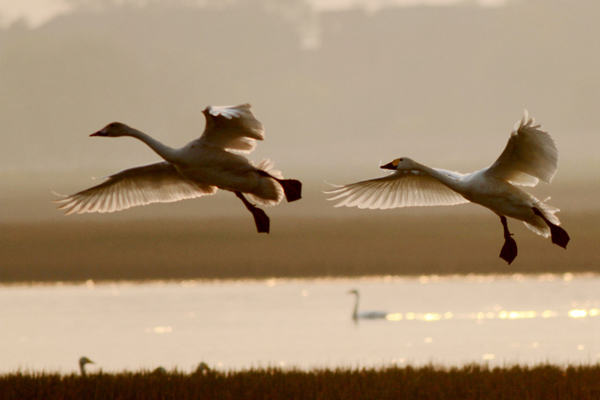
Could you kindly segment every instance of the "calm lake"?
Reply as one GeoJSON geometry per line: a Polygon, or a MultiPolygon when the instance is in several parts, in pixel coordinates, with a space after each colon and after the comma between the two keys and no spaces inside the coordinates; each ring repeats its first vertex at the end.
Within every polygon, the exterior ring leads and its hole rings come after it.
{"type": "Polygon", "coordinates": [[[272,279],[259,281],[116,283],[69,285],[0,286],[0,373],[22,370],[71,372],[77,370],[77,360],[84,355],[95,361],[87,371],[113,371],[151,369],[160,366],[190,371],[203,361],[215,368],[224,370],[273,366],[309,368],[318,367],[361,367],[433,363],[447,365],[460,365],[473,362],[497,365],[549,362],[554,363],[597,363],[600,359],[600,278],[595,275],[532,275],[447,277],[291,280],[272,279]],[[388,311],[387,319],[352,321],[355,296],[347,293],[352,288],[360,291],[360,310],[388,311]]]}

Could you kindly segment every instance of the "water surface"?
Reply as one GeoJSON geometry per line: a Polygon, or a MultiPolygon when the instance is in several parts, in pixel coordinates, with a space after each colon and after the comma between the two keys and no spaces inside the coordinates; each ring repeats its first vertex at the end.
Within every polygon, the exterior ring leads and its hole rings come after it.
{"type": "Polygon", "coordinates": [[[324,367],[360,367],[433,363],[448,365],[481,362],[497,365],[517,363],[596,363],[600,358],[600,279],[596,275],[495,276],[346,279],[237,281],[215,282],[187,281],[183,282],[119,283],[68,285],[0,286],[0,373],[19,369],[69,372],[77,370],[77,361],[83,354],[96,362],[88,370],[118,371],[162,367],[189,371],[202,361],[223,370],[265,366],[324,367]],[[355,287],[361,294],[361,309],[389,311],[388,319],[353,322],[351,316],[355,297],[346,293],[355,287]]]}

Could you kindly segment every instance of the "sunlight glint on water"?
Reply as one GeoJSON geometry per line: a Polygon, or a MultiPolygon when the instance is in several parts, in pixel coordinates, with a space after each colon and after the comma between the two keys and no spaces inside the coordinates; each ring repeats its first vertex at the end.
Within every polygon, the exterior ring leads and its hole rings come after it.
{"type": "Polygon", "coordinates": [[[188,281],[173,283],[156,282],[143,284],[125,283],[98,284],[91,281],[78,285],[0,286],[0,331],[1,373],[23,369],[69,372],[77,370],[77,360],[84,355],[96,362],[88,370],[122,371],[161,366],[189,371],[202,361],[220,369],[238,369],[256,366],[337,367],[373,366],[436,363],[451,365],[478,362],[500,365],[515,363],[595,363],[600,360],[600,344],[596,335],[600,330],[600,279],[595,276],[577,276],[559,275],[493,277],[489,276],[400,278],[388,277],[365,279],[281,280],[212,282],[188,281]],[[352,321],[354,298],[346,293],[354,287],[360,291],[360,310],[388,311],[386,319],[352,321]]]}

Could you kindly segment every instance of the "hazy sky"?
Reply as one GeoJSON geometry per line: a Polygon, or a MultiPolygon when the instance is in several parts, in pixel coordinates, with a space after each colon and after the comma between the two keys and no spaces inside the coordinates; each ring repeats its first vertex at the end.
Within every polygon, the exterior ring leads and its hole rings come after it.
{"type": "MultiPolygon", "coordinates": [[[[0,3],[0,26],[6,26],[18,19],[25,19],[31,26],[35,27],[46,22],[57,15],[68,12],[69,7],[63,0],[2,0],[0,3]]],[[[352,7],[363,7],[368,10],[374,11],[391,6],[412,6],[425,4],[434,6],[441,5],[451,5],[465,2],[467,0],[309,0],[309,2],[316,11],[327,11],[345,9],[352,7]]],[[[483,6],[500,6],[505,4],[507,0],[475,0],[475,2],[483,6]]]]}
{"type": "Polygon", "coordinates": [[[26,19],[31,26],[38,26],[57,15],[68,11],[68,6],[60,0],[3,0],[0,4],[0,25],[5,26],[13,22],[18,19],[26,19]]]}
{"type": "Polygon", "coordinates": [[[273,159],[285,175],[313,183],[315,202],[323,200],[324,181],[342,183],[381,175],[378,165],[404,155],[434,167],[467,172],[489,166],[503,150],[513,126],[525,109],[553,135],[560,152],[559,171],[551,188],[541,184],[534,192],[541,197],[554,193],[555,184],[599,180],[600,113],[600,29],[595,17],[600,11],[600,3],[590,0],[506,1],[490,1],[444,0],[265,2],[271,6],[240,9],[197,10],[165,8],[118,9],[102,14],[79,13],[48,20],[67,9],[61,0],[0,1],[0,19],[5,24],[25,15],[36,28],[25,32],[20,28],[0,30],[0,181],[0,201],[8,197],[20,207],[19,192],[52,198],[48,189],[66,193],[95,184],[89,177],[101,177],[128,167],[157,161],[157,156],[134,139],[104,140],[87,136],[115,119],[129,124],[176,148],[199,136],[205,122],[200,111],[207,105],[251,103],[258,118],[266,125],[266,140],[248,157],[257,162],[264,157],[273,159]],[[303,39],[315,36],[319,45],[303,51],[303,39]],[[390,5],[445,4],[441,7],[394,7],[390,5]],[[51,174],[37,179],[22,177],[31,173],[51,174]],[[317,15],[312,10],[329,10],[317,15]]]}

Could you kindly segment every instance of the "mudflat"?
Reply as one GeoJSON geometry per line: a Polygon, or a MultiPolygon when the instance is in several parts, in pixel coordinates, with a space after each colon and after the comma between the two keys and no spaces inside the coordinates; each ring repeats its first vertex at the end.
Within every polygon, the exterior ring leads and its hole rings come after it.
{"type": "Polygon", "coordinates": [[[189,220],[179,219],[163,219],[119,221],[66,219],[62,221],[32,222],[7,222],[0,224],[0,282],[82,281],[87,280],[215,279],[386,275],[529,273],[600,272],[600,212],[561,213],[561,222],[572,238],[566,251],[528,230],[520,221],[508,221],[519,248],[518,258],[509,266],[498,257],[503,242],[502,227],[498,218],[490,213],[451,215],[424,215],[416,216],[390,212],[378,215],[374,213],[356,218],[277,217],[273,221],[271,234],[257,234],[248,216],[189,220]]]}

